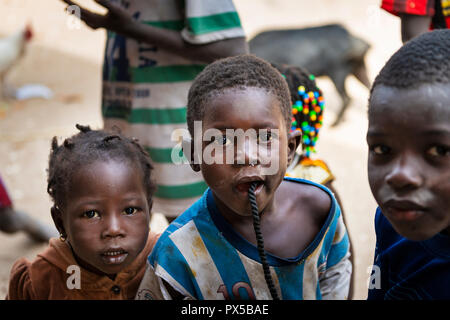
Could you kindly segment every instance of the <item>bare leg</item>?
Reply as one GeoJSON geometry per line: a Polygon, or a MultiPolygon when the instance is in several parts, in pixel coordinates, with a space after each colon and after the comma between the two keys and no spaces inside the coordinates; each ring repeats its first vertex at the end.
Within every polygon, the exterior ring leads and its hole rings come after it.
{"type": "Polygon", "coordinates": [[[401,23],[401,30],[402,42],[404,43],[415,37],[420,35],[428,31],[432,18],[428,16],[424,16],[407,14],[400,15],[401,23]]]}
{"type": "Polygon", "coordinates": [[[355,69],[353,72],[353,74],[364,86],[370,90],[371,86],[371,82],[368,77],[367,72],[366,66],[364,61],[361,62],[355,69]]]}
{"type": "Polygon", "coordinates": [[[342,100],[342,104],[337,116],[334,122],[331,126],[334,127],[338,125],[342,120],[346,110],[349,105],[351,100],[346,91],[345,84],[346,77],[351,73],[344,71],[346,70],[340,70],[338,73],[332,74],[330,76],[342,100]]]}

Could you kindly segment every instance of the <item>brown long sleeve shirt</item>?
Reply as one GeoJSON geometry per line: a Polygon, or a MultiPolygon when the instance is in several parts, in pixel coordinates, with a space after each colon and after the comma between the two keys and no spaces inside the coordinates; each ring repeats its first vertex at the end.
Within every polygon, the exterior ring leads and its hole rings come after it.
{"type": "MultiPolygon", "coordinates": [[[[133,299],[146,270],[147,258],[160,235],[150,232],[145,248],[129,266],[116,275],[114,281],[105,275],[100,275],[79,267],[68,244],[57,239],[51,239],[48,248],[42,253],[37,255],[36,259],[31,262],[23,258],[16,261],[11,270],[9,288],[6,299],[11,300],[63,300],[67,299],[100,300],[115,299],[113,300],[133,299]],[[74,269],[79,270],[79,288],[74,287],[75,282],[73,281],[74,269]]],[[[147,293],[154,299],[163,299],[155,278],[155,286],[147,293]]]]}

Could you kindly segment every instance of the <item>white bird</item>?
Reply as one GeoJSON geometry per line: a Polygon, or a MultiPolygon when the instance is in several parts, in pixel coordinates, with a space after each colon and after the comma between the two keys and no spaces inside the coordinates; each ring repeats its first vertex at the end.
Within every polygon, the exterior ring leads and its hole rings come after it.
{"type": "Polygon", "coordinates": [[[0,38],[0,88],[2,94],[5,95],[6,86],[5,81],[6,76],[8,72],[23,55],[25,51],[26,44],[32,39],[33,33],[29,24],[19,31],[7,37],[0,38]]]}

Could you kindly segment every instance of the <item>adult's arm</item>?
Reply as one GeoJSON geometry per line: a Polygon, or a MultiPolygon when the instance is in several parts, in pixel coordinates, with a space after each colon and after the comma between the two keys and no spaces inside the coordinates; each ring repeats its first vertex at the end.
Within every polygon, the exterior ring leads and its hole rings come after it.
{"type": "Polygon", "coordinates": [[[429,29],[432,18],[431,16],[416,15],[408,14],[400,14],[401,24],[401,30],[402,42],[404,43],[430,30],[429,29]]]}
{"type": "Polygon", "coordinates": [[[183,39],[181,32],[152,26],[141,23],[137,21],[125,10],[116,4],[112,3],[107,0],[96,0],[94,1],[108,10],[105,15],[97,14],[82,7],[70,0],[61,0],[70,6],[74,5],[80,7],[80,19],[93,29],[103,28],[133,39],[155,45],[189,59],[209,63],[217,59],[249,52],[247,43],[245,37],[239,37],[220,40],[204,44],[191,44],[183,39]]]}

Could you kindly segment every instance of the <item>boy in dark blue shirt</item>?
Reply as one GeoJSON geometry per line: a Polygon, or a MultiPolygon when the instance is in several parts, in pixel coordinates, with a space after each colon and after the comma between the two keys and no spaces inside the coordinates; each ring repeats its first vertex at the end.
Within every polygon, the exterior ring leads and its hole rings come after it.
{"type": "Polygon", "coordinates": [[[368,173],[371,190],[379,206],[375,220],[377,239],[374,267],[369,286],[369,299],[450,299],[450,114],[450,30],[440,30],[427,33],[410,41],[392,56],[375,80],[369,102],[369,125],[367,140],[369,146],[368,173]]]}

